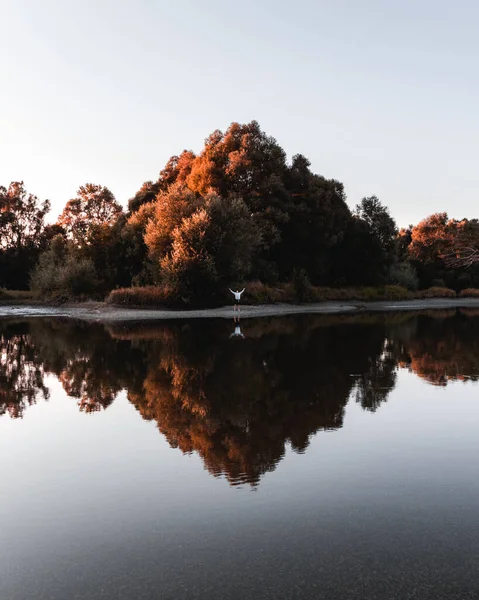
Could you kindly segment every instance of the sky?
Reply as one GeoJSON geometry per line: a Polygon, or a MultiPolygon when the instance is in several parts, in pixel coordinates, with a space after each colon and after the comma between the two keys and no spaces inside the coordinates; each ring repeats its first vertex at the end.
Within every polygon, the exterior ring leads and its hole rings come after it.
{"type": "Polygon", "coordinates": [[[286,2],[282,0],[81,0],[0,0],[0,185],[23,179],[29,192],[51,200],[53,221],[81,184],[90,182],[108,186],[124,206],[146,180],[155,180],[169,157],[187,148],[199,153],[207,136],[216,129],[225,130],[232,121],[243,123],[256,119],[266,133],[275,137],[290,158],[298,152],[310,158],[312,171],[344,182],[349,206],[354,207],[364,196],[377,195],[402,227],[417,222],[431,213],[446,211],[452,218],[477,217],[476,193],[479,187],[479,80],[477,76],[479,53],[479,4],[473,0],[298,0],[286,2]]]}

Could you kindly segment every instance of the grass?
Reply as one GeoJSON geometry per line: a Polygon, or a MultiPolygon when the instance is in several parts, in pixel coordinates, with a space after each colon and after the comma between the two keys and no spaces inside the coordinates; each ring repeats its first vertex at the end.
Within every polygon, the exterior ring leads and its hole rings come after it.
{"type": "Polygon", "coordinates": [[[415,297],[423,299],[432,298],[456,298],[457,296],[456,292],[452,289],[440,287],[432,287],[425,290],[421,290],[415,293],[415,297]]]}
{"type": "MultiPolygon", "coordinates": [[[[380,301],[394,301],[435,298],[457,298],[455,290],[439,287],[433,287],[413,293],[400,285],[385,285],[376,287],[337,288],[311,286],[308,292],[308,302],[349,301],[369,302],[380,301]]],[[[164,287],[149,286],[145,287],[124,288],[112,291],[106,299],[107,303],[116,306],[154,308],[178,306],[178,300],[171,289],[164,287]]],[[[283,303],[298,303],[292,283],[270,286],[258,281],[245,283],[246,291],[242,299],[245,304],[256,305],[283,303]]],[[[479,290],[464,290],[459,296],[479,297],[479,290]]],[[[219,299],[224,304],[231,300],[229,294],[225,293],[224,297],[219,299]]]]}
{"type": "Polygon", "coordinates": [[[9,290],[0,288],[0,302],[4,304],[17,304],[32,303],[35,299],[35,295],[32,291],[26,290],[9,290]]]}
{"type": "Polygon", "coordinates": [[[116,306],[131,307],[140,307],[149,308],[169,306],[174,305],[177,300],[173,295],[170,289],[164,286],[147,286],[143,287],[122,288],[111,291],[106,299],[106,303],[116,306]]]}
{"type": "MultiPolygon", "coordinates": [[[[347,301],[369,302],[380,301],[395,301],[419,299],[468,297],[473,298],[479,298],[479,289],[472,288],[464,289],[458,294],[452,289],[441,287],[433,287],[423,290],[412,292],[401,286],[395,285],[387,285],[375,287],[362,287],[338,288],[311,286],[308,292],[308,302],[347,301]]],[[[178,307],[180,303],[173,290],[165,286],[149,286],[141,287],[123,288],[111,291],[106,299],[106,303],[115,306],[138,308],[165,308],[178,307]]],[[[283,303],[298,303],[292,283],[279,284],[271,286],[258,281],[245,283],[246,291],[242,299],[245,304],[256,305],[283,303]]],[[[42,303],[32,291],[10,290],[0,289],[0,304],[19,304],[42,303]]],[[[220,298],[220,304],[226,304],[231,301],[230,294],[226,291],[224,296],[220,298]]]]}
{"type": "Polygon", "coordinates": [[[460,297],[466,297],[479,298],[479,289],[475,288],[468,288],[460,291],[459,296],[460,297]]]}

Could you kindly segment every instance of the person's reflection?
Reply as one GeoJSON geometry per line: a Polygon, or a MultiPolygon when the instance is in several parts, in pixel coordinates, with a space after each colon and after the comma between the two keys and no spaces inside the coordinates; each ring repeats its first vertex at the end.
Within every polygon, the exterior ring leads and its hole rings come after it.
{"type": "Polygon", "coordinates": [[[238,317],[234,317],[235,328],[234,332],[230,335],[230,338],[237,338],[235,337],[243,338],[245,337],[243,333],[241,332],[240,323],[240,319],[239,315],[238,317]]]}

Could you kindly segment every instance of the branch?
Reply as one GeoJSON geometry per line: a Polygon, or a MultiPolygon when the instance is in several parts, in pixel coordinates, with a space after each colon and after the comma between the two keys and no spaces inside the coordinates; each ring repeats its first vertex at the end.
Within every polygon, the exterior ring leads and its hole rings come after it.
{"type": "Polygon", "coordinates": [[[452,268],[467,268],[479,263],[479,250],[471,247],[463,247],[452,252],[440,255],[444,261],[446,266],[452,268]]]}

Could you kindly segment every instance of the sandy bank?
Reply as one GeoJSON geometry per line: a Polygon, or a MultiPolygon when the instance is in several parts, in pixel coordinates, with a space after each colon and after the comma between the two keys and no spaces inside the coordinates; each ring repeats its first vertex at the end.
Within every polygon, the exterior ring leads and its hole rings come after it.
{"type": "MultiPolygon", "coordinates": [[[[91,303],[67,305],[57,307],[33,305],[6,305],[0,306],[0,318],[13,317],[63,317],[100,322],[211,318],[219,318],[230,319],[236,314],[231,306],[217,308],[197,310],[168,310],[119,308],[99,303],[91,303]]],[[[431,299],[399,301],[363,302],[354,301],[331,302],[303,305],[282,304],[251,306],[246,305],[241,308],[241,318],[250,318],[276,316],[296,314],[322,314],[420,310],[442,309],[460,307],[479,308],[479,299],[473,298],[431,299]]]]}

